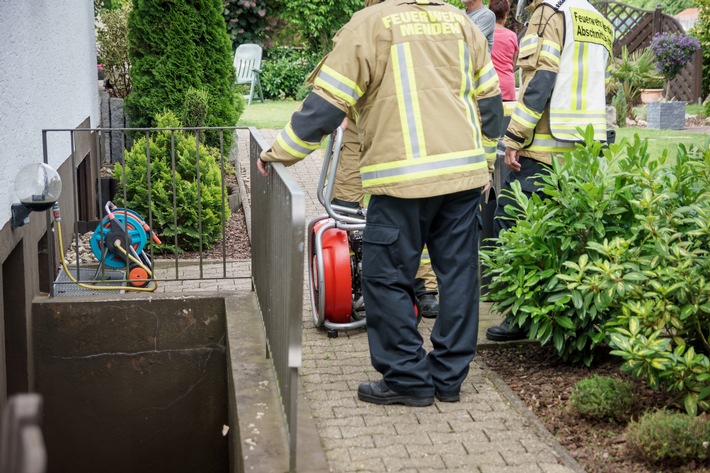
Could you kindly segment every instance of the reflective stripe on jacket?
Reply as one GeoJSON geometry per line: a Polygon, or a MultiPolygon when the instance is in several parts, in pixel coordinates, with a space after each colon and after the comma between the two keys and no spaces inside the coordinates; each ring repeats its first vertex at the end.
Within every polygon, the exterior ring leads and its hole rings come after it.
{"type": "MultiPolygon", "coordinates": [[[[486,145],[495,141],[499,133],[502,109],[498,79],[488,53],[486,40],[465,15],[442,0],[387,0],[357,12],[334,38],[334,48],[320,66],[311,95],[282,132],[271,150],[261,156],[266,161],[281,161],[291,164],[318,146],[319,140],[314,132],[320,112],[328,113],[328,104],[343,112],[353,107],[358,114],[357,123],[360,133],[360,172],[365,192],[405,198],[425,197],[451,193],[484,186],[489,180],[495,157],[494,146],[488,161],[486,145]],[[298,113],[309,116],[310,120],[300,119],[298,113]]],[[[329,122],[323,131],[334,128],[329,122]]]]}

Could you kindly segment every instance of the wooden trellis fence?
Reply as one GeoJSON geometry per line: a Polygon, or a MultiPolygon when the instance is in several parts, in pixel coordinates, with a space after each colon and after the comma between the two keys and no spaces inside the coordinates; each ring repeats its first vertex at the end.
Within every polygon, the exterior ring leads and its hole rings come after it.
{"type": "MultiPolygon", "coordinates": [[[[625,45],[630,53],[648,47],[653,36],[657,33],[665,32],[672,33],[684,33],[685,31],[677,20],[670,16],[662,13],[660,5],[654,11],[644,10],[611,0],[592,0],[592,4],[612,23],[616,31],[616,39],[614,45],[614,55],[618,56],[625,45]]],[[[689,102],[697,102],[701,97],[702,65],[702,51],[697,51],[693,58],[670,83],[670,95],[677,100],[689,102]]]]}

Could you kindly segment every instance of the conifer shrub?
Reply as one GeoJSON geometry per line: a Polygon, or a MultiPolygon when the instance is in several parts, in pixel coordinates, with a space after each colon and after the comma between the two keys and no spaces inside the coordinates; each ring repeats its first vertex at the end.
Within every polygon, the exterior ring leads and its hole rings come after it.
{"type": "Polygon", "coordinates": [[[585,417],[598,420],[622,422],[629,419],[634,403],[634,395],[631,383],[616,377],[595,375],[581,380],[574,385],[570,399],[570,406],[573,411],[585,417]]]}
{"type": "MultiPolygon", "coordinates": [[[[172,110],[179,115],[184,105],[186,95],[191,88],[205,90],[209,97],[205,125],[215,127],[234,126],[238,119],[235,104],[233,53],[227,33],[220,0],[206,0],[202,1],[178,0],[167,2],[156,0],[136,0],[128,20],[129,56],[131,60],[133,88],[125,103],[132,125],[136,127],[155,127],[155,117],[166,109],[172,110]]],[[[217,134],[207,134],[207,143],[219,146],[217,134]]],[[[232,137],[225,135],[229,145],[232,137]]]]}
{"type": "MultiPolygon", "coordinates": [[[[126,153],[125,166],[115,165],[114,175],[119,182],[120,191],[113,201],[120,207],[124,206],[122,187],[126,187],[127,200],[125,207],[135,211],[148,221],[150,203],[152,227],[164,243],[158,247],[158,251],[189,251],[209,248],[222,237],[222,212],[224,212],[224,223],[230,216],[230,210],[222,198],[226,199],[226,192],[223,188],[219,150],[198,143],[194,133],[178,130],[161,130],[150,134],[148,144],[144,135],[136,139],[131,150],[126,153]],[[175,163],[173,172],[172,155],[172,144],[173,140],[175,163]],[[150,167],[148,167],[147,148],[150,154],[150,167]],[[199,148],[199,170],[197,165],[199,148]]],[[[170,111],[157,116],[157,126],[163,128],[177,128],[182,125],[176,115],[170,111]]]]}
{"type": "Polygon", "coordinates": [[[699,417],[692,417],[684,413],[668,411],[664,409],[651,413],[646,413],[637,421],[633,421],[628,425],[626,433],[626,440],[631,451],[647,461],[672,465],[681,465],[692,461],[707,462],[710,458],[710,422],[699,417]]]}

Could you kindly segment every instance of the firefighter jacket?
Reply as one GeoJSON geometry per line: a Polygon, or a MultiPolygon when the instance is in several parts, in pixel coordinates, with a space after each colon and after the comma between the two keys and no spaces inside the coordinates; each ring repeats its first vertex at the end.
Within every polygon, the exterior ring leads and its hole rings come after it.
{"type": "Polygon", "coordinates": [[[517,65],[521,68],[523,85],[503,141],[506,146],[521,150],[520,155],[538,160],[547,164],[551,164],[551,156],[573,149],[575,142],[584,141],[577,129],[593,124],[595,140],[606,141],[605,82],[609,80],[610,53],[613,41],[613,31],[610,23],[585,0],[535,0],[532,6],[534,10],[525,35],[521,40],[517,65]]]}
{"type": "Polygon", "coordinates": [[[404,198],[426,197],[451,193],[483,186],[489,181],[495,158],[495,147],[502,117],[502,105],[497,77],[488,53],[486,40],[465,15],[442,0],[386,0],[356,13],[334,38],[334,48],[321,65],[312,91],[270,149],[262,154],[262,160],[292,164],[317,149],[323,136],[332,132],[342,121],[351,106],[355,110],[359,131],[360,153],[359,169],[364,192],[404,198]]]}

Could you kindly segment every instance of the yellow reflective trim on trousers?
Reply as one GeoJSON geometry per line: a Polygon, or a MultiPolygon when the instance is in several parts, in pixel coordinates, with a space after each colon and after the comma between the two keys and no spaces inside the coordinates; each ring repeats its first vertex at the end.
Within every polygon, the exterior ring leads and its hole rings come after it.
{"type": "Polygon", "coordinates": [[[292,129],[291,123],[288,123],[284,129],[277,135],[277,141],[281,147],[294,157],[303,158],[315,150],[319,148],[319,143],[309,143],[299,138],[292,129]]]}
{"type": "Polygon", "coordinates": [[[480,127],[478,114],[474,104],[473,79],[471,68],[470,55],[467,47],[463,40],[458,40],[459,52],[459,60],[461,71],[461,78],[460,97],[466,108],[470,119],[471,131],[474,143],[478,144],[480,127]]]}
{"type": "Polygon", "coordinates": [[[324,64],[314,82],[314,84],[332,93],[336,96],[344,100],[351,105],[354,105],[363,94],[363,92],[354,81],[351,80],[324,64]]]}
{"type": "Polygon", "coordinates": [[[395,183],[413,180],[428,177],[433,177],[472,171],[483,169],[487,169],[488,165],[485,160],[480,162],[458,166],[449,166],[439,169],[426,171],[392,175],[388,176],[368,178],[363,177],[362,182],[363,188],[379,185],[395,183]]]}
{"type": "Polygon", "coordinates": [[[424,252],[423,250],[420,260],[420,263],[424,264],[428,264],[432,262],[431,261],[428,251],[425,246],[424,252]]]}
{"type": "Polygon", "coordinates": [[[425,154],[425,144],[418,98],[416,92],[416,85],[410,47],[408,43],[393,44],[390,51],[393,62],[397,100],[404,141],[405,152],[408,159],[418,158],[425,154]]]}

